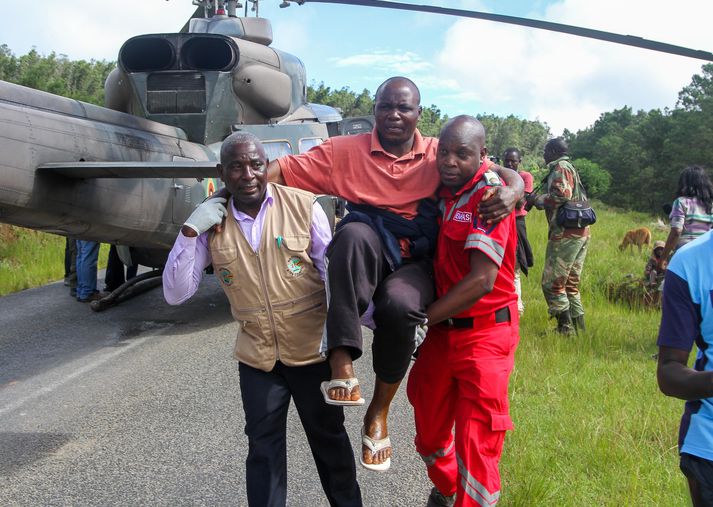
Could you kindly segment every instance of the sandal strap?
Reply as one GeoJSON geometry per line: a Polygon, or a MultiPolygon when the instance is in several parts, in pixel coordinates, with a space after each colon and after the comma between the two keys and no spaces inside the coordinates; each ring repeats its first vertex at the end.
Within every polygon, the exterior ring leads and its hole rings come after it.
{"type": "Polygon", "coordinates": [[[345,379],[333,379],[328,382],[327,386],[327,390],[338,388],[342,388],[346,389],[350,392],[355,387],[359,385],[359,380],[355,377],[351,378],[345,379]]]}

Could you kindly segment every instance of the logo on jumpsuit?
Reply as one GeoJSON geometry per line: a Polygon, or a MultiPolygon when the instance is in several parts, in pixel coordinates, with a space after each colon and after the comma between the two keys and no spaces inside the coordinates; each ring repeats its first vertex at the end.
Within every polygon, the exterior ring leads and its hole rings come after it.
{"type": "Polygon", "coordinates": [[[232,272],[229,269],[225,268],[221,268],[219,271],[219,276],[224,285],[228,286],[232,285],[234,276],[232,272]]]}
{"type": "Polygon", "coordinates": [[[293,256],[288,259],[287,264],[287,269],[293,276],[297,276],[303,273],[305,269],[305,265],[303,263],[302,259],[296,256],[293,256]]]}
{"type": "Polygon", "coordinates": [[[472,212],[456,211],[456,212],[453,219],[458,222],[463,222],[468,223],[472,221],[472,212]]]}

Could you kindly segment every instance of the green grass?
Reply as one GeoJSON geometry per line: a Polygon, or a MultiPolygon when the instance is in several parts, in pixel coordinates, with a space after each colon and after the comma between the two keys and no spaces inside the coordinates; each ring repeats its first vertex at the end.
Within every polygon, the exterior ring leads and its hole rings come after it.
{"type": "MultiPolygon", "coordinates": [[[[43,233],[13,226],[0,225],[0,296],[45,284],[54,281],[62,279],[64,275],[64,260],[65,238],[57,235],[43,233]]],[[[102,245],[99,258],[99,264],[101,268],[105,267],[108,253],[108,245],[102,245]]]]}
{"type": "Polygon", "coordinates": [[[660,314],[657,310],[636,310],[606,300],[606,284],[619,282],[629,273],[641,277],[649,252],[621,253],[617,247],[626,230],[647,225],[652,231],[654,239],[665,239],[668,231],[656,230],[651,217],[642,214],[617,212],[600,204],[596,207],[599,220],[592,228],[592,238],[583,273],[582,290],[588,329],[585,336],[565,338],[554,333],[555,321],[547,319],[547,309],[539,285],[546,242],[546,223],[542,212],[532,212],[528,218],[528,232],[536,257],[536,265],[523,283],[526,310],[521,323],[521,339],[511,380],[511,407],[516,429],[507,436],[502,464],[504,506],[556,505],[561,506],[601,505],[652,506],[677,506],[690,504],[685,480],[678,470],[676,442],[683,402],[663,396],[656,385],[654,353],[660,314]]]}

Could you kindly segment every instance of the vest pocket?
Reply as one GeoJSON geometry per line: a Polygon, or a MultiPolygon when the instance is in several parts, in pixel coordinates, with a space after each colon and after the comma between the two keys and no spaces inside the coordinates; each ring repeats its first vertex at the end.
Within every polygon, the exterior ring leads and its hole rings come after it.
{"type": "MultiPolygon", "coordinates": [[[[233,312],[233,316],[238,323],[238,329],[234,349],[234,358],[256,368],[262,369],[268,371],[273,366],[276,359],[276,352],[266,315],[252,314],[247,318],[240,314],[243,312],[233,312]]],[[[247,316],[251,312],[244,312],[247,316]]]]}
{"type": "Polygon", "coordinates": [[[284,280],[291,281],[300,278],[312,268],[312,262],[307,253],[307,250],[310,244],[310,235],[291,235],[282,238],[282,249],[285,260],[285,264],[279,268],[284,280]]]}
{"type": "Polygon", "coordinates": [[[238,290],[242,288],[239,280],[239,271],[241,267],[241,262],[237,255],[236,249],[213,249],[211,252],[213,266],[215,275],[218,279],[224,289],[233,289],[238,290]]]}
{"type": "Polygon", "coordinates": [[[324,290],[306,297],[299,299],[286,305],[282,305],[275,311],[278,316],[276,320],[279,341],[280,358],[287,364],[303,364],[319,361],[319,352],[326,315],[326,302],[324,290]]]}

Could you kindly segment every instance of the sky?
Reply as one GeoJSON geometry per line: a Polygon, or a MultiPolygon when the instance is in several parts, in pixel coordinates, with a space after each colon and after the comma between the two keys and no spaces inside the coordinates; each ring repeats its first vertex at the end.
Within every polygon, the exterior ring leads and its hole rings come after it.
{"type": "MultiPolygon", "coordinates": [[[[285,9],[277,8],[281,0],[261,0],[259,14],[272,20],[274,39],[272,46],[296,55],[306,64],[308,82],[338,88],[374,91],[383,80],[394,75],[404,75],[414,80],[421,90],[423,106],[436,105],[446,114],[492,114],[544,121],[555,136],[567,128],[573,132],[590,126],[602,113],[625,106],[645,110],[675,107],[678,92],[700,71],[704,61],[571,36],[486,21],[373,8],[323,4],[293,5],[285,9]]],[[[42,54],[54,52],[75,59],[115,60],[122,43],[135,34],[177,32],[195,8],[189,0],[75,0],[68,2],[37,0],[33,2],[8,2],[0,19],[0,44],[6,44],[17,57],[34,48],[42,54]]],[[[706,51],[713,51],[710,22],[713,17],[713,3],[700,0],[467,0],[411,0],[417,4],[426,4],[531,18],[632,35],[706,51]]]]}

